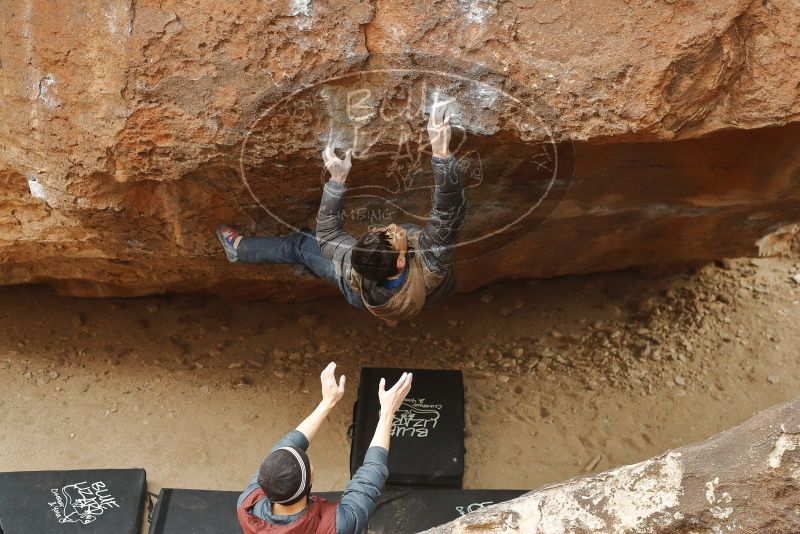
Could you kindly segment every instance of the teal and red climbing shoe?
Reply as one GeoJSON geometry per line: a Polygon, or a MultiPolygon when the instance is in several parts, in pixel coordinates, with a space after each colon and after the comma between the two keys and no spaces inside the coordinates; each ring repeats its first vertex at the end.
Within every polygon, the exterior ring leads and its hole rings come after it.
{"type": "Polygon", "coordinates": [[[233,263],[238,262],[238,256],[237,251],[234,245],[236,239],[239,235],[235,229],[226,225],[219,225],[216,230],[216,235],[222,245],[229,262],[233,263]]]}

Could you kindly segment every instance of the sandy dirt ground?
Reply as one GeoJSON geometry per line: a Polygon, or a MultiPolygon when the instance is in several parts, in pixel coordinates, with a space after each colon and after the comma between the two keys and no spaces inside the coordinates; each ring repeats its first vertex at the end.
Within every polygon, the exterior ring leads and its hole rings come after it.
{"type": "Polygon", "coordinates": [[[465,488],[533,488],[584,473],[642,460],[677,446],[702,440],[773,404],[800,395],[800,283],[792,278],[800,273],[800,257],[795,250],[792,257],[726,261],[656,279],[628,272],[502,283],[450,299],[448,306],[423,313],[416,322],[389,329],[336,298],[282,306],[268,302],[234,302],[202,297],[89,300],[56,298],[47,288],[0,288],[0,471],[115,467],[145,467],[151,492],[166,487],[240,490],[275,440],[296,425],[319,401],[318,373],[333,359],[349,378],[347,395],[310,447],[318,490],[341,490],[348,479],[349,442],[346,433],[361,365],[458,369],[465,370],[467,423],[465,488]]]}

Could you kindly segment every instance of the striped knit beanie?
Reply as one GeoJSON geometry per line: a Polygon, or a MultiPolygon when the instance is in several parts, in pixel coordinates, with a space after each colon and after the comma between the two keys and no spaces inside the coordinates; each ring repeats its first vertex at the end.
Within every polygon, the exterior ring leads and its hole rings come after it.
{"type": "Polygon", "coordinates": [[[310,492],[311,486],[311,473],[310,464],[307,454],[301,449],[294,447],[282,447],[271,453],[263,462],[259,470],[257,482],[271,503],[290,505],[296,503],[310,492]]]}

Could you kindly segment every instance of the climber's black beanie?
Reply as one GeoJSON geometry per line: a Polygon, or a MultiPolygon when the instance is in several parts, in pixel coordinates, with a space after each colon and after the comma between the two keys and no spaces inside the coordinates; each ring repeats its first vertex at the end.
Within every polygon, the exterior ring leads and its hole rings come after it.
{"type": "Polygon", "coordinates": [[[267,498],[273,503],[288,505],[296,503],[310,492],[311,486],[311,475],[310,462],[304,450],[294,447],[283,447],[271,453],[263,462],[259,470],[257,482],[264,492],[267,498]]]}

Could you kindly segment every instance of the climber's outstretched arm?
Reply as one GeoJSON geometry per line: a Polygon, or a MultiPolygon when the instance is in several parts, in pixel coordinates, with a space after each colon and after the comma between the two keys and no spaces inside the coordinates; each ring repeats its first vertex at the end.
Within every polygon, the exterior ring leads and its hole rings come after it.
{"type": "Polygon", "coordinates": [[[449,102],[436,102],[433,106],[427,126],[433,152],[432,163],[435,183],[430,217],[420,239],[423,258],[432,271],[442,271],[451,264],[453,255],[466,214],[466,200],[457,170],[457,162],[448,149],[451,136],[450,115],[447,109],[449,102]]]}
{"type": "Polygon", "coordinates": [[[317,218],[316,237],[323,256],[333,261],[336,268],[340,271],[343,262],[351,252],[352,248],[356,243],[356,239],[344,231],[344,200],[346,192],[346,179],[351,167],[351,158],[352,150],[347,151],[344,160],[337,157],[334,152],[332,147],[328,146],[322,153],[323,160],[331,175],[323,189],[323,193],[317,218]]]}

